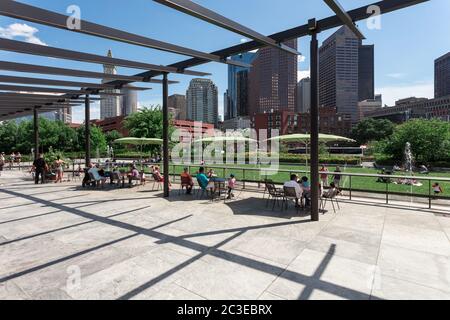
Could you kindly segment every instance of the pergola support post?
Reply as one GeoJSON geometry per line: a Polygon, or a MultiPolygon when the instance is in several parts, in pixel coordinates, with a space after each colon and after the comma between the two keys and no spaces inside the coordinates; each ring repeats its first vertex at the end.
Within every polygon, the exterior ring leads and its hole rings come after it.
{"type": "Polygon", "coordinates": [[[163,154],[164,178],[164,198],[168,198],[170,194],[169,189],[169,169],[170,171],[169,164],[169,121],[168,98],[168,74],[164,72],[163,77],[163,83],[162,87],[163,99],[162,98],[163,106],[163,154]]]}
{"type": "Polygon", "coordinates": [[[90,126],[90,99],[89,95],[86,95],[85,98],[85,162],[86,168],[90,168],[89,167],[91,163],[91,153],[90,126]]]}
{"type": "Polygon", "coordinates": [[[33,120],[34,140],[34,158],[35,160],[39,158],[39,120],[38,111],[37,107],[34,107],[33,110],[33,120]]]}
{"type": "MultiPolygon", "coordinates": [[[[312,221],[319,221],[319,153],[319,117],[318,94],[318,49],[317,30],[313,29],[311,33],[312,38],[311,39],[310,51],[311,57],[310,56],[311,79],[311,95],[310,118],[311,122],[310,126],[311,130],[311,144],[310,149],[311,159],[310,163],[311,181],[311,217],[312,221]]],[[[316,21],[310,21],[311,25],[316,25],[316,21]]]]}

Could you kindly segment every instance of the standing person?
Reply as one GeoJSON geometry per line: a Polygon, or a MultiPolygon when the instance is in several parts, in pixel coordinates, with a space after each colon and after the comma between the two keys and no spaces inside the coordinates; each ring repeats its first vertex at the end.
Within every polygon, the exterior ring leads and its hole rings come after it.
{"type": "Polygon", "coordinates": [[[41,178],[41,184],[44,184],[45,182],[45,174],[47,166],[45,159],[43,154],[39,154],[39,158],[33,161],[33,168],[35,172],[35,184],[38,184],[39,182],[39,175],[41,178]]]}
{"type": "Polygon", "coordinates": [[[17,152],[15,156],[15,160],[18,164],[19,168],[20,171],[21,169],[21,162],[22,156],[20,152],[17,152]]]}
{"type": "Polygon", "coordinates": [[[327,167],[324,165],[323,164],[320,170],[321,172],[320,177],[322,185],[322,189],[324,189],[327,185],[328,187],[328,174],[327,172],[329,171],[327,167]]]}
{"type": "Polygon", "coordinates": [[[57,161],[56,159],[54,163],[56,170],[56,178],[55,183],[61,182],[60,183],[64,182],[63,181],[64,169],[64,163],[66,163],[62,160],[61,160],[60,156],[57,156],[57,161]]]}
{"type": "Polygon", "coordinates": [[[333,181],[337,189],[341,189],[340,188],[341,177],[342,177],[340,173],[342,172],[339,166],[337,166],[334,172],[335,173],[334,176],[334,181],[333,181]]]}
{"type": "Polygon", "coordinates": [[[15,154],[13,151],[10,156],[9,162],[10,164],[10,170],[12,170],[15,159],[15,154]]]}
{"type": "Polygon", "coordinates": [[[237,182],[234,174],[231,174],[229,179],[228,180],[228,195],[227,199],[232,199],[230,198],[234,197],[233,191],[236,187],[236,182],[237,182]]]}
{"type": "Polygon", "coordinates": [[[1,176],[1,172],[3,171],[3,169],[5,162],[5,155],[3,151],[0,155],[0,174],[1,176]]]}

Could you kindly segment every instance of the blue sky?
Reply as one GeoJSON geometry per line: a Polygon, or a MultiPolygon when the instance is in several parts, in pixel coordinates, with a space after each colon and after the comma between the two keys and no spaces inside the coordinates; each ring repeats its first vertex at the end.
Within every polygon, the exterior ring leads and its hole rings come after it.
{"type": "MultiPolygon", "coordinates": [[[[383,95],[384,103],[391,105],[397,99],[415,95],[416,96],[433,97],[434,59],[450,51],[450,0],[432,0],[423,4],[385,15],[381,17],[381,30],[369,30],[365,21],[359,22],[359,26],[367,38],[365,44],[375,44],[376,90],[383,95]]],[[[243,36],[218,28],[149,0],[110,1],[106,0],[19,0],[22,2],[38,6],[64,14],[69,6],[75,4],[81,8],[82,19],[102,24],[134,33],[208,52],[230,46],[243,41],[243,36]]],[[[10,18],[0,17],[0,36],[58,47],[98,54],[104,54],[111,48],[115,57],[158,64],[168,64],[187,58],[182,56],[70,32],[10,18]]],[[[303,24],[310,18],[315,17],[319,19],[331,15],[331,11],[322,1],[300,0],[195,0],[205,6],[267,35],[303,24]]],[[[102,67],[98,65],[41,57],[37,57],[0,51],[0,60],[13,61],[97,71],[101,71],[102,67]]],[[[194,68],[195,69],[212,73],[211,79],[218,85],[220,112],[223,107],[223,94],[227,85],[227,68],[224,64],[212,63],[194,68]]],[[[161,88],[157,85],[152,85],[153,90],[139,94],[140,105],[161,104],[161,88]]],[[[298,50],[305,54],[304,61],[299,61],[299,75],[308,74],[309,66],[309,38],[300,38],[298,50]]],[[[177,93],[184,94],[191,77],[174,75],[170,77],[181,82],[170,87],[170,94],[177,93]]],[[[348,10],[375,2],[368,0],[340,0],[341,4],[348,10]]],[[[79,108],[74,110],[75,121],[83,122],[83,112],[79,108]]],[[[121,74],[134,74],[142,71],[123,68],[118,68],[121,74]]],[[[319,40],[322,41],[336,30],[321,33],[319,40]]],[[[93,117],[98,117],[99,113],[97,105],[93,113],[93,117]]],[[[79,78],[75,80],[94,81],[79,78]]]]}

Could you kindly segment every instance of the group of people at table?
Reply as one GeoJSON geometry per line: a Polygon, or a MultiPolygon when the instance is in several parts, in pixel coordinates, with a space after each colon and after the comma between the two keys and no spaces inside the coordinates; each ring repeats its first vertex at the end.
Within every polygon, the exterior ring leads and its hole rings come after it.
{"type": "MultiPolygon", "coordinates": [[[[234,197],[233,191],[236,187],[237,180],[234,174],[230,174],[229,179],[220,178],[215,174],[214,170],[210,169],[207,173],[204,167],[200,167],[196,175],[196,179],[199,187],[204,191],[208,192],[210,191],[213,195],[216,190],[221,190],[220,186],[217,186],[217,184],[223,184],[227,183],[227,199],[230,199],[234,197]]],[[[189,172],[189,168],[184,168],[183,172],[181,175],[181,182],[182,188],[186,188],[186,194],[191,194],[194,187],[194,181],[193,177],[189,172]]]]}
{"type": "MultiPolygon", "coordinates": [[[[122,172],[117,164],[114,163],[107,160],[104,165],[105,166],[100,166],[100,164],[91,164],[83,181],[83,186],[90,182],[94,181],[102,186],[104,186],[106,180],[109,178],[112,185],[116,179],[118,183],[122,182],[124,185],[125,177],[128,178],[128,183],[131,188],[133,181],[141,182],[142,186],[146,184],[146,176],[145,171],[139,171],[135,163],[132,164],[128,172],[122,172]]],[[[159,166],[151,166],[150,168],[151,174],[155,180],[160,182],[164,182],[164,178],[160,172],[159,166]]]]}

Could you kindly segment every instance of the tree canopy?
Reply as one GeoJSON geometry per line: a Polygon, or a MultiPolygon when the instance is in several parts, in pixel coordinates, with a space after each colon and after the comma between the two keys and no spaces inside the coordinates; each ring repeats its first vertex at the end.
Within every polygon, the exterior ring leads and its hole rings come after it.
{"type": "Polygon", "coordinates": [[[389,137],[393,134],[395,126],[391,121],[384,119],[376,119],[368,118],[359,122],[357,126],[353,128],[352,133],[352,138],[356,140],[359,144],[366,144],[372,141],[379,141],[389,137]]]}
{"type": "Polygon", "coordinates": [[[390,138],[380,142],[378,148],[384,154],[396,160],[403,160],[405,148],[407,142],[411,143],[411,150],[416,161],[420,163],[433,163],[442,161],[446,162],[450,161],[450,123],[443,121],[434,119],[432,120],[416,119],[397,126],[390,138]]]}

